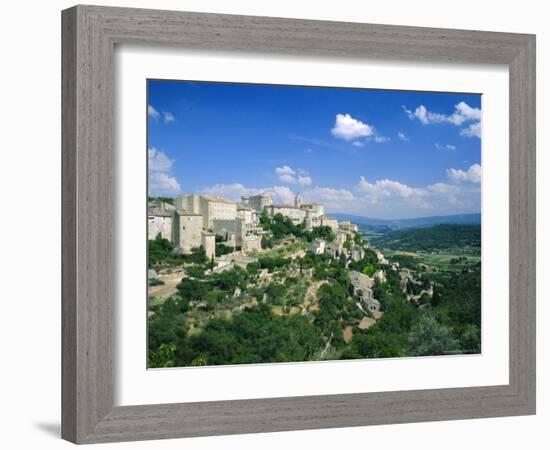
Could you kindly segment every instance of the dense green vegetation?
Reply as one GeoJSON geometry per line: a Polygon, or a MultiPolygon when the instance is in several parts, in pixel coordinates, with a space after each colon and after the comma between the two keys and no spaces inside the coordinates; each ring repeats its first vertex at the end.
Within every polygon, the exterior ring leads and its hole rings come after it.
{"type": "Polygon", "coordinates": [[[154,240],[148,240],[148,268],[156,269],[159,268],[177,266],[186,263],[190,263],[203,264],[207,262],[206,255],[202,247],[194,248],[191,254],[187,255],[183,255],[174,253],[174,245],[168,240],[163,238],[159,233],[154,240]]]}
{"type": "Polygon", "coordinates": [[[461,353],[476,353],[480,352],[481,292],[480,285],[481,273],[479,269],[453,275],[448,286],[437,286],[433,297],[429,303],[421,305],[406,301],[403,293],[399,287],[399,278],[391,271],[386,284],[376,283],[374,294],[383,305],[384,314],[376,324],[365,332],[354,335],[349,349],[345,351],[343,358],[364,358],[439,355],[461,353]]]}
{"type": "Polygon", "coordinates": [[[481,245],[481,229],[480,225],[459,225],[443,224],[427,228],[414,228],[395,231],[372,239],[374,244],[380,247],[393,250],[410,251],[428,251],[441,250],[455,248],[461,248],[480,249],[481,245]]]}
{"type": "Polygon", "coordinates": [[[294,224],[291,219],[279,213],[271,217],[270,217],[265,210],[260,215],[260,223],[263,229],[271,232],[271,244],[279,242],[283,238],[289,236],[293,236],[297,238],[303,238],[309,242],[310,242],[314,239],[324,239],[328,241],[333,241],[335,238],[334,233],[330,227],[326,226],[317,227],[307,231],[304,223],[294,224]]]}
{"type": "MultiPolygon", "coordinates": [[[[200,247],[190,255],[174,255],[171,244],[159,236],[148,244],[150,267],[163,267],[172,264],[184,264],[186,274],[177,287],[177,293],[164,301],[150,304],[148,363],[150,367],[164,367],[296,361],[438,355],[461,353],[479,353],[481,346],[481,266],[456,250],[451,258],[445,253],[446,265],[435,268],[416,256],[397,252],[419,250],[412,245],[416,238],[420,249],[448,249],[454,239],[468,248],[479,248],[474,226],[438,226],[423,231],[403,230],[399,242],[391,240],[396,252],[389,254],[390,264],[381,264],[373,248],[365,248],[365,256],[357,261],[347,260],[344,255],[315,254],[307,252],[293,258],[287,249],[301,250],[315,237],[334,238],[331,228],[323,227],[308,231],[279,214],[272,218],[261,215],[262,228],[271,232],[268,238],[274,248],[263,253],[245,268],[237,267],[217,273],[207,272],[211,264],[200,247]],[[374,316],[360,307],[349,276],[350,269],[372,276],[378,271],[384,274],[383,282],[376,277],[372,294],[380,303],[381,314],[374,316]],[[407,278],[391,265],[394,261],[409,269],[407,278]],[[367,328],[359,326],[367,316],[372,323],[367,328]]],[[[348,246],[365,244],[360,235],[354,235],[348,241],[348,246]]],[[[217,246],[225,246],[223,237],[217,237],[217,246]]]]}

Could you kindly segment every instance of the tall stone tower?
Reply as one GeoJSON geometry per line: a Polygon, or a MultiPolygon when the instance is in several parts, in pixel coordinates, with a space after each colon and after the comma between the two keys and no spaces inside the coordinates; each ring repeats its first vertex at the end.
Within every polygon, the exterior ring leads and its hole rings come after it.
{"type": "Polygon", "coordinates": [[[300,195],[298,192],[295,198],[294,206],[297,208],[301,208],[301,204],[302,200],[300,195]]]}
{"type": "Polygon", "coordinates": [[[215,257],[215,234],[210,232],[202,231],[201,236],[201,244],[203,247],[205,251],[207,259],[210,260],[214,257],[215,257]]]}

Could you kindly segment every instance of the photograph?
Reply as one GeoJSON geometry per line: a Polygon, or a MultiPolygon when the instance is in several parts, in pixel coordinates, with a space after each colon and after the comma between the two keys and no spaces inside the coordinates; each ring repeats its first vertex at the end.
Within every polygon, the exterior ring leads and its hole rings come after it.
{"type": "Polygon", "coordinates": [[[382,358],[439,357],[482,353],[481,302],[482,94],[474,93],[389,90],[376,88],[278,85],[151,79],[146,80],[147,166],[147,369],[246,364],[291,363],[382,358]]]}

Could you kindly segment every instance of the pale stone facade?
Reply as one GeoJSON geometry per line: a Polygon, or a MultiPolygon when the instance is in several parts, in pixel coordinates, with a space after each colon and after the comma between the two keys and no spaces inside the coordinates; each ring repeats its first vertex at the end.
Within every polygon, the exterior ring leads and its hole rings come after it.
{"type": "Polygon", "coordinates": [[[200,195],[200,211],[203,216],[204,227],[211,230],[214,220],[235,220],[237,216],[237,207],[236,203],[219,196],[206,196],[200,195]]]}
{"type": "Polygon", "coordinates": [[[339,222],[339,228],[344,231],[353,232],[357,233],[358,231],[358,227],[357,225],[352,223],[348,220],[343,221],[339,222]]]}
{"type": "Polygon", "coordinates": [[[178,196],[175,201],[176,207],[191,213],[201,214],[203,218],[203,227],[209,230],[212,226],[212,221],[216,219],[235,219],[237,216],[237,204],[223,197],[210,195],[189,194],[178,196]]]}
{"type": "Polygon", "coordinates": [[[321,239],[315,239],[310,243],[309,250],[309,251],[315,254],[324,254],[326,245],[325,241],[321,239]]]}
{"type": "Polygon", "coordinates": [[[211,228],[214,233],[221,236],[226,240],[225,245],[236,247],[242,247],[243,242],[246,235],[246,229],[245,220],[241,218],[237,218],[233,219],[217,219],[213,220],[212,226],[211,228]]]}
{"type": "Polygon", "coordinates": [[[237,217],[243,219],[247,227],[252,227],[258,225],[258,218],[257,211],[253,208],[249,206],[243,205],[237,205],[237,217]]]}
{"type": "Polygon", "coordinates": [[[215,234],[207,231],[202,231],[201,236],[201,244],[206,254],[207,259],[209,260],[215,257],[215,234]]]}
{"type": "Polygon", "coordinates": [[[363,306],[364,307],[373,313],[376,313],[380,311],[380,302],[373,297],[372,289],[374,285],[374,279],[366,275],[356,271],[350,271],[349,274],[354,290],[354,294],[359,297],[363,306]]]}
{"type": "Polygon", "coordinates": [[[154,240],[160,232],[161,237],[168,240],[172,241],[173,237],[173,213],[165,210],[159,209],[154,209],[149,211],[148,216],[148,240],[154,240]]]}
{"type": "Polygon", "coordinates": [[[327,226],[331,228],[334,232],[336,232],[338,228],[338,223],[337,219],[327,216],[324,215],[320,217],[321,225],[322,226],[327,226]]]}
{"type": "Polygon", "coordinates": [[[354,225],[343,221],[344,231],[336,219],[326,216],[324,206],[318,203],[304,201],[298,193],[292,205],[273,205],[271,194],[263,193],[242,198],[242,203],[237,203],[220,196],[197,194],[184,194],[175,198],[174,205],[157,200],[150,201],[148,205],[148,238],[153,239],[160,233],[162,237],[171,241],[175,244],[179,252],[189,253],[192,249],[206,244],[205,250],[210,256],[215,253],[215,234],[218,234],[227,239],[224,243],[230,246],[239,247],[244,251],[261,251],[261,236],[270,232],[260,227],[258,213],[264,210],[272,216],[279,214],[289,218],[296,225],[303,223],[310,229],[320,226],[327,226],[336,232],[336,241],[327,246],[324,240],[315,240],[310,247],[310,251],[321,254],[327,251],[333,256],[342,253],[347,234],[345,230],[353,230],[354,225]]]}
{"type": "Polygon", "coordinates": [[[325,210],[324,205],[314,202],[308,202],[304,203],[302,200],[300,208],[301,206],[301,208],[306,210],[316,216],[321,216],[325,215],[325,210]]]}
{"type": "Polygon", "coordinates": [[[343,251],[343,245],[335,241],[326,244],[326,248],[325,251],[333,257],[338,257],[343,251]]]}
{"type": "Polygon", "coordinates": [[[385,271],[381,270],[379,270],[375,272],[374,277],[376,279],[381,283],[385,283],[387,280],[387,279],[385,271]]]}
{"type": "Polygon", "coordinates": [[[255,235],[250,235],[246,236],[243,243],[243,248],[242,246],[243,251],[260,251],[261,249],[261,236],[255,235]]]}
{"type": "Polygon", "coordinates": [[[249,206],[257,211],[261,211],[265,208],[269,206],[273,203],[271,194],[263,193],[257,195],[249,196],[245,196],[241,197],[243,204],[249,206]]]}
{"type": "Polygon", "coordinates": [[[272,216],[277,214],[281,214],[286,217],[290,218],[293,223],[297,225],[301,223],[305,220],[307,213],[305,210],[288,205],[271,205],[267,207],[268,213],[272,216]]]}
{"type": "Polygon", "coordinates": [[[358,261],[364,258],[365,254],[364,250],[361,246],[357,245],[353,245],[351,248],[350,255],[351,253],[351,259],[354,261],[358,261]]]}
{"type": "Polygon", "coordinates": [[[200,207],[200,196],[197,194],[190,194],[188,195],[181,195],[175,198],[175,205],[177,209],[182,209],[190,213],[201,214],[200,207]]]}
{"type": "Polygon", "coordinates": [[[348,234],[346,232],[338,231],[337,232],[335,241],[340,244],[344,244],[346,242],[348,234]]]}
{"type": "Polygon", "coordinates": [[[181,253],[190,253],[193,248],[199,247],[202,243],[201,236],[203,221],[202,215],[188,212],[178,209],[175,215],[175,225],[176,232],[174,237],[174,241],[178,247],[181,253]]]}

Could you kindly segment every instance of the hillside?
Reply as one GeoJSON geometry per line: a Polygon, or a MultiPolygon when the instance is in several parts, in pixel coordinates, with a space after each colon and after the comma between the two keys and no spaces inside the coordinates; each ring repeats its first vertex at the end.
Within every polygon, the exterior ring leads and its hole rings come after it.
{"type": "Polygon", "coordinates": [[[427,228],[410,228],[393,231],[385,235],[371,238],[373,244],[378,247],[393,250],[424,251],[429,251],[456,248],[469,248],[480,249],[481,245],[481,225],[476,225],[441,224],[427,228]]]}

